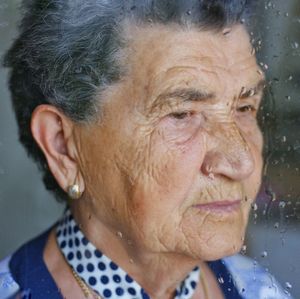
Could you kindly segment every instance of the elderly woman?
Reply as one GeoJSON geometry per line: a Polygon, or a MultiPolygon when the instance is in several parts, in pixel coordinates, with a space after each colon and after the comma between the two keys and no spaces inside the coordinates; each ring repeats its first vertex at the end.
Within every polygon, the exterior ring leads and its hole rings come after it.
{"type": "Polygon", "coordinates": [[[43,171],[45,184],[58,198],[67,202],[67,208],[61,220],[41,236],[26,244],[1,263],[2,274],[8,283],[0,289],[1,298],[59,299],[63,298],[186,299],[223,299],[284,298],[288,296],[271,276],[250,260],[237,254],[243,244],[249,211],[260,187],[262,164],[262,136],[256,120],[264,85],[264,76],[256,62],[245,25],[250,9],[250,1],[136,0],[30,0],[24,4],[24,15],[19,36],[5,58],[5,65],[11,69],[10,88],[20,131],[20,140],[43,171]]]}

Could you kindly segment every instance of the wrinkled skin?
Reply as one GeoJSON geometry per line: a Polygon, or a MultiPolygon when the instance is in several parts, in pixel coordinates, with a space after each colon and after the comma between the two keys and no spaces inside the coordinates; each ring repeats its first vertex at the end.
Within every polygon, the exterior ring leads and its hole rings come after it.
{"type": "MultiPolygon", "coordinates": [[[[85,183],[85,192],[83,198],[72,206],[75,215],[90,239],[105,252],[109,250],[108,244],[124,247],[129,256],[137,260],[146,253],[159,256],[167,254],[191,261],[189,268],[196,261],[214,260],[238,252],[243,242],[249,211],[260,185],[262,164],[262,137],[256,119],[262,93],[260,82],[264,79],[252,53],[248,35],[242,26],[234,26],[229,34],[195,29],[181,29],[177,27],[155,25],[151,27],[131,27],[126,31],[128,46],[122,56],[126,64],[127,74],[121,82],[110,87],[100,96],[104,99],[102,120],[93,125],[76,127],[77,144],[80,154],[80,171],[85,183]],[[195,205],[224,200],[241,200],[238,209],[229,213],[217,212],[197,208],[195,205]],[[200,93],[190,101],[178,95],[178,90],[195,89],[200,93]],[[122,239],[118,244],[116,232],[121,232],[122,239]]],[[[122,264],[122,260],[116,257],[121,250],[115,249],[114,258],[122,264]]]]}

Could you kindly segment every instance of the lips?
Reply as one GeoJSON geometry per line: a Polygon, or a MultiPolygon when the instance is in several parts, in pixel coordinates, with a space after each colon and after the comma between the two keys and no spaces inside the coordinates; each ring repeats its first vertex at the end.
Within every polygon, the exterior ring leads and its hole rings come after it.
{"type": "Polygon", "coordinates": [[[206,211],[214,212],[219,213],[230,213],[238,210],[240,206],[241,202],[241,200],[220,200],[222,201],[210,202],[212,203],[199,204],[192,206],[195,208],[200,209],[206,211]]]}

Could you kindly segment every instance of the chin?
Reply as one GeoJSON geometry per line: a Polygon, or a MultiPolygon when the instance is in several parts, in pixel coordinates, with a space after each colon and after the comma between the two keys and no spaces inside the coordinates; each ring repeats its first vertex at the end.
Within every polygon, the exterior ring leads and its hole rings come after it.
{"type": "Polygon", "coordinates": [[[224,234],[218,236],[216,235],[212,238],[210,240],[206,245],[201,248],[201,259],[207,261],[212,261],[216,260],[239,253],[244,243],[244,234],[245,233],[241,232],[240,233],[233,235],[230,232],[228,235],[224,234]]]}
{"type": "Polygon", "coordinates": [[[241,249],[244,244],[245,228],[241,224],[238,226],[233,224],[231,225],[226,225],[217,228],[216,226],[214,230],[206,230],[203,228],[197,238],[195,235],[194,238],[189,239],[189,248],[192,249],[188,254],[192,255],[194,259],[205,261],[214,261],[229,256],[239,253],[241,249]]]}
{"type": "Polygon", "coordinates": [[[239,240],[240,241],[230,242],[226,242],[224,241],[220,242],[216,242],[216,246],[212,246],[208,248],[207,247],[203,248],[203,246],[199,251],[196,257],[194,256],[195,259],[203,261],[215,261],[221,259],[225,257],[234,255],[240,252],[241,249],[243,245],[243,242],[239,240]]]}
{"type": "Polygon", "coordinates": [[[189,236],[184,240],[189,244],[184,248],[188,250],[187,254],[198,260],[205,261],[212,261],[236,254],[239,252],[244,244],[245,233],[247,224],[247,215],[241,211],[228,215],[223,216],[211,214],[206,217],[204,221],[198,220],[194,215],[185,222],[183,228],[186,233],[185,236],[189,236]]]}

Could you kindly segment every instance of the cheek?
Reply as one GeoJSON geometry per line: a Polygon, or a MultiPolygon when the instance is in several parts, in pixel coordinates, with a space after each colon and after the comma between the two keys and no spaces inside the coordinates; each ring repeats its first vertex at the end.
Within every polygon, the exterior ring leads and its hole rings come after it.
{"type": "Polygon", "coordinates": [[[153,153],[152,157],[154,162],[157,158],[161,161],[160,166],[163,170],[162,173],[166,178],[165,182],[169,182],[172,188],[179,189],[181,186],[185,190],[189,184],[193,183],[193,177],[199,173],[204,158],[205,150],[205,135],[201,127],[195,122],[188,125],[184,124],[178,127],[171,124],[168,119],[166,122],[161,123],[156,132],[156,138],[153,138],[152,149],[153,147],[153,153]]]}
{"type": "MultiPolygon", "coordinates": [[[[135,159],[142,162],[135,163],[139,165],[139,173],[136,186],[133,209],[138,209],[141,215],[145,215],[152,211],[156,215],[173,212],[179,212],[179,208],[187,198],[190,191],[199,173],[204,156],[205,142],[204,134],[200,131],[183,143],[178,144],[170,135],[175,136],[176,132],[167,132],[161,127],[157,127],[149,137],[143,141],[144,145],[140,152],[140,157],[135,159]]],[[[165,216],[159,215],[163,218],[165,216]]]]}

